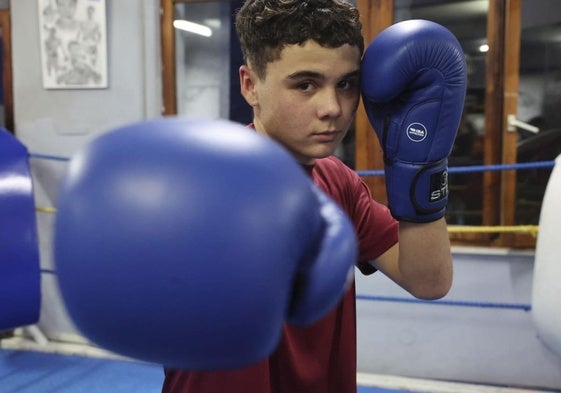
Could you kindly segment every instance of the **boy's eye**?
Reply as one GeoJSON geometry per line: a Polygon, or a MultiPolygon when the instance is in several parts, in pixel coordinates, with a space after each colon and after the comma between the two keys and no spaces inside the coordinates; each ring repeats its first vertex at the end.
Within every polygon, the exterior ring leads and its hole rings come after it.
{"type": "Polygon", "coordinates": [[[342,81],[338,83],[339,88],[346,89],[346,90],[358,88],[358,80],[356,79],[348,79],[342,81]]]}
{"type": "Polygon", "coordinates": [[[302,82],[296,85],[299,90],[306,91],[311,90],[313,86],[311,82],[302,82]]]}

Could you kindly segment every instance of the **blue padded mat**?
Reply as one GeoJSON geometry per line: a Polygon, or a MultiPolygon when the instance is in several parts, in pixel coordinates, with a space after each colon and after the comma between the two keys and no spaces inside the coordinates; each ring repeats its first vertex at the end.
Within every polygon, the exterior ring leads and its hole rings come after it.
{"type": "MultiPolygon", "coordinates": [[[[0,350],[0,393],[132,393],[160,393],[164,375],[162,366],[134,362],[77,356],[61,355],[28,351],[6,350],[0,350]]],[[[400,391],[367,387],[359,387],[357,393],[406,393],[400,391]]]]}

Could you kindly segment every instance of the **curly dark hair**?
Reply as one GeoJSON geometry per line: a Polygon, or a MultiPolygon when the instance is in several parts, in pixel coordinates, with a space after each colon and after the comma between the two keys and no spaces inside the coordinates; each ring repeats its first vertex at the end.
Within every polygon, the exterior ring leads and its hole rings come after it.
{"type": "Polygon", "coordinates": [[[302,44],[308,40],[312,40],[325,47],[336,48],[346,44],[357,47],[362,54],[364,47],[364,41],[361,30],[362,26],[359,19],[359,13],[356,7],[343,0],[246,0],[236,15],[236,27],[245,62],[251,66],[260,78],[264,78],[267,64],[278,59],[283,48],[287,45],[302,44]]]}

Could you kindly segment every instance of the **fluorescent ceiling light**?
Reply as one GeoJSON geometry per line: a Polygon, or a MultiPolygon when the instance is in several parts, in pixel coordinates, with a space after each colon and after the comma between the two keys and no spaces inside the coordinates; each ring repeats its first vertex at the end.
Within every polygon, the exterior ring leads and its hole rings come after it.
{"type": "Polygon", "coordinates": [[[185,20],[174,20],[173,25],[175,28],[196,34],[206,37],[210,37],[212,34],[212,30],[207,26],[192,22],[185,20]]]}

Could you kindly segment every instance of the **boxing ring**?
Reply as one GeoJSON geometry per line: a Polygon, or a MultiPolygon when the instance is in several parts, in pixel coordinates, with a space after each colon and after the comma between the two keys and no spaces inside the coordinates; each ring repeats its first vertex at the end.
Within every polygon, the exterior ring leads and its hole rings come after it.
{"type": "MultiPolygon", "coordinates": [[[[451,173],[554,168],[543,203],[540,225],[503,227],[449,226],[449,232],[525,232],[538,237],[536,251],[458,247],[453,248],[455,280],[449,295],[438,301],[422,301],[411,297],[381,274],[368,277],[357,274],[358,347],[358,380],[363,390],[369,387],[423,392],[502,391],[488,390],[480,385],[511,388],[507,391],[552,391],[561,390],[561,304],[561,274],[559,237],[555,232],[561,225],[560,209],[556,209],[561,199],[561,170],[554,160],[534,163],[449,168],[451,173]],[[456,381],[460,384],[437,381],[456,381]]],[[[64,173],[68,157],[31,153],[30,158],[35,195],[41,266],[41,283],[43,295],[39,325],[17,329],[14,337],[0,341],[0,348],[7,350],[23,349],[119,360],[118,356],[93,346],[78,333],[66,313],[57,285],[56,267],[51,255],[52,230],[56,214],[57,186],[64,173]]],[[[381,176],[383,171],[359,171],[361,176],[381,176]]]]}
{"type": "MultiPolygon", "coordinates": [[[[553,168],[542,205],[539,225],[501,226],[449,226],[449,233],[529,233],[537,238],[536,251],[453,247],[454,271],[454,284],[446,299],[428,302],[398,295],[401,291],[381,275],[372,279],[357,276],[357,296],[359,343],[359,371],[375,370],[379,372],[447,380],[460,380],[475,383],[483,381],[491,385],[547,388],[557,390],[561,389],[561,328],[559,311],[561,307],[561,289],[558,281],[561,276],[558,229],[561,224],[561,216],[558,209],[561,198],[561,171],[555,161],[486,166],[450,167],[449,174],[492,171],[553,168]],[[378,352],[390,354],[392,360],[376,357],[378,352]]],[[[380,171],[368,171],[367,175],[380,175],[380,171]]]]}

